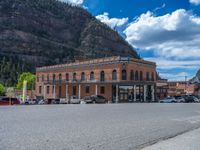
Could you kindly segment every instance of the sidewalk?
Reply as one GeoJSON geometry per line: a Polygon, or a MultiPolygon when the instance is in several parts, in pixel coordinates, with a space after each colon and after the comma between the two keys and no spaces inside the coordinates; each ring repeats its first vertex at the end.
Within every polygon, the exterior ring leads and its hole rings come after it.
{"type": "Polygon", "coordinates": [[[200,150],[200,128],[195,130],[194,130],[178,136],[171,139],[165,140],[166,141],[161,141],[151,146],[147,147],[141,150],[200,150]]]}

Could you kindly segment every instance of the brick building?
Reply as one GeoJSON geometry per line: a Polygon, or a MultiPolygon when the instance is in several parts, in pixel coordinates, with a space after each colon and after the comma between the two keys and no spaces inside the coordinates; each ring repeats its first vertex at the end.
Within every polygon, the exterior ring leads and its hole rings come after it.
{"type": "Polygon", "coordinates": [[[159,79],[158,81],[157,79],[156,86],[156,99],[159,100],[160,100],[168,96],[168,90],[169,88],[167,79],[159,79]]]}
{"type": "Polygon", "coordinates": [[[152,62],[131,58],[125,58],[115,56],[117,57],[112,57],[97,59],[86,61],[52,66],[48,66],[36,68],[36,96],[42,98],[46,99],[63,98],[68,99],[72,96],[76,96],[81,99],[86,96],[95,95],[101,95],[105,97],[108,101],[117,102],[142,101],[142,102],[153,101],[155,100],[156,73],[156,64],[152,62]]]}
{"type": "Polygon", "coordinates": [[[189,94],[195,94],[195,84],[193,84],[183,81],[171,81],[169,82],[168,83],[169,87],[168,94],[170,96],[179,96],[189,94]]]}

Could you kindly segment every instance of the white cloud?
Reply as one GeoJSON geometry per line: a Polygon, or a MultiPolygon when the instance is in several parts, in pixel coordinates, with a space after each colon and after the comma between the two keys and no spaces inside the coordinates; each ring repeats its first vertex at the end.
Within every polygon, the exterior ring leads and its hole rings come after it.
{"type": "Polygon", "coordinates": [[[153,50],[156,55],[162,56],[170,58],[173,57],[181,59],[194,57],[196,58],[200,58],[200,18],[183,9],[179,9],[170,14],[167,14],[163,16],[154,16],[154,14],[150,12],[143,14],[128,26],[124,32],[126,36],[126,40],[135,47],[146,50],[153,50]]]}
{"type": "Polygon", "coordinates": [[[185,77],[188,77],[186,78],[187,80],[187,81],[193,77],[192,75],[186,72],[181,72],[179,73],[160,73],[159,76],[161,76],[161,77],[169,80],[170,81],[185,81],[185,77]]]}
{"type": "Polygon", "coordinates": [[[84,0],[60,0],[60,1],[73,4],[75,5],[79,5],[83,4],[84,0]]]}
{"type": "Polygon", "coordinates": [[[164,70],[179,69],[185,69],[190,70],[199,69],[200,67],[200,60],[171,60],[160,57],[156,58],[151,57],[153,58],[144,58],[147,60],[152,61],[157,63],[157,68],[160,69],[164,70]]]}
{"type": "Polygon", "coordinates": [[[127,23],[128,22],[128,18],[109,18],[109,14],[105,12],[103,14],[96,16],[97,19],[106,24],[112,28],[117,27],[119,27],[127,23]]]}
{"type": "Polygon", "coordinates": [[[200,5],[200,0],[189,0],[190,3],[196,5],[200,5]]]}

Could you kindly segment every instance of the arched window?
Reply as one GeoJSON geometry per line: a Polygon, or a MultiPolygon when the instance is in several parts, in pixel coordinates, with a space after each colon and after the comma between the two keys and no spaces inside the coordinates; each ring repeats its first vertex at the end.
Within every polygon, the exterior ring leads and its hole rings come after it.
{"type": "Polygon", "coordinates": [[[49,83],[50,78],[49,77],[49,73],[47,76],[47,80],[49,83]]]}
{"type": "Polygon", "coordinates": [[[143,81],[143,73],[144,72],[140,71],[140,81],[143,81]]]}
{"type": "Polygon", "coordinates": [[[131,70],[130,75],[130,80],[134,80],[134,72],[135,71],[131,70]]]}
{"type": "Polygon", "coordinates": [[[149,81],[149,72],[147,72],[146,75],[146,80],[149,81]]]}
{"type": "Polygon", "coordinates": [[[105,81],[105,75],[104,71],[101,71],[100,76],[100,81],[105,81]]]}
{"type": "Polygon", "coordinates": [[[73,73],[73,81],[76,81],[76,73],[73,73]]]}
{"type": "Polygon", "coordinates": [[[85,73],[83,71],[81,74],[81,81],[84,81],[85,79],[85,73]]]}
{"type": "Polygon", "coordinates": [[[93,70],[90,74],[90,80],[94,80],[94,73],[93,70]]]}
{"type": "Polygon", "coordinates": [[[59,74],[59,81],[61,84],[62,80],[62,74],[59,74]]]}
{"type": "Polygon", "coordinates": [[[136,71],[135,74],[135,79],[137,82],[139,78],[138,77],[138,71],[136,71]]]}
{"type": "Polygon", "coordinates": [[[117,71],[115,70],[113,70],[112,75],[112,80],[117,80],[117,71]]]}
{"type": "Polygon", "coordinates": [[[126,70],[124,68],[122,71],[122,80],[126,80],[127,78],[126,70]]]}
{"type": "Polygon", "coordinates": [[[69,75],[70,74],[66,73],[66,81],[69,81],[69,75]]]}
{"type": "Polygon", "coordinates": [[[56,76],[57,75],[53,74],[53,82],[57,81],[56,80],[56,76]]]}
{"type": "Polygon", "coordinates": [[[154,81],[154,74],[153,71],[151,77],[152,81],[154,81]]]}

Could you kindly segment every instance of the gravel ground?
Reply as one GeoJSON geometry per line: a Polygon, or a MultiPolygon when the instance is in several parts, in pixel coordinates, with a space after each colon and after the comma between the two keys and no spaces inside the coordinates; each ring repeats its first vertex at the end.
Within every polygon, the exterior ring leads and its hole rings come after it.
{"type": "Polygon", "coordinates": [[[0,107],[0,150],[79,150],[130,150],[141,149],[162,140],[168,139],[200,127],[200,104],[100,104],[98,105],[93,104],[89,105],[61,105],[11,106],[0,107]]]}

